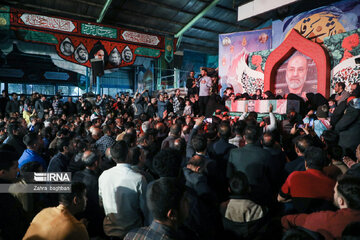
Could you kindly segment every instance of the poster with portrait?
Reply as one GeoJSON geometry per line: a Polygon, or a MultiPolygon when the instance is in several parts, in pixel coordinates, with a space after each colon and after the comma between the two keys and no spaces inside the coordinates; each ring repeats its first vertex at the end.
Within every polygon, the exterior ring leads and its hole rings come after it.
{"type": "Polygon", "coordinates": [[[248,89],[248,85],[244,86],[242,80],[245,73],[248,79],[263,79],[263,73],[260,71],[252,71],[247,65],[246,61],[249,53],[256,51],[266,50],[271,48],[271,28],[262,30],[243,32],[224,34],[219,35],[219,69],[220,83],[222,87],[221,94],[226,87],[233,87],[235,93],[252,92],[254,89],[248,89]]]}
{"type": "Polygon", "coordinates": [[[128,63],[129,61],[130,63],[133,59],[133,54],[131,50],[127,45],[122,52],[122,54],[121,55],[123,60],[128,63]]]}
{"type": "Polygon", "coordinates": [[[120,65],[121,61],[121,57],[120,53],[116,47],[110,52],[109,57],[109,64],[110,64],[115,67],[120,65]]]}
{"type": "Polygon", "coordinates": [[[305,12],[293,16],[289,16],[282,20],[273,21],[272,26],[272,47],[275,48],[279,46],[290,32],[293,29],[297,30],[302,36],[320,44],[323,44],[324,38],[356,29],[360,27],[360,1],[347,1],[343,1],[332,4],[305,12]]]}
{"type": "Polygon", "coordinates": [[[108,62],[108,57],[109,57],[107,52],[103,44],[99,41],[93,46],[89,54],[89,58],[92,59],[99,59],[103,60],[105,66],[108,62]]]}
{"type": "Polygon", "coordinates": [[[66,37],[61,43],[60,46],[60,50],[63,55],[67,56],[71,56],[74,52],[74,48],[73,44],[70,39],[71,38],[66,37]]]}
{"type": "Polygon", "coordinates": [[[88,53],[86,48],[81,42],[78,47],[76,49],[74,54],[75,60],[79,63],[84,63],[88,61],[88,53]]]}
{"type": "Polygon", "coordinates": [[[275,80],[275,91],[276,95],[284,95],[289,93],[293,93],[298,95],[304,97],[306,93],[312,92],[315,93],[317,92],[317,70],[315,62],[312,59],[298,51],[295,51],[287,60],[283,62],[279,68],[278,68],[275,80]]]}

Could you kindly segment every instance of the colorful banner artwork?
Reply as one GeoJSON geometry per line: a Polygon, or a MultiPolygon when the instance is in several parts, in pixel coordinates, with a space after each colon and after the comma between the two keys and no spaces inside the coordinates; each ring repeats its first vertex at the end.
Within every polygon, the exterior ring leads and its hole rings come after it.
{"type": "Polygon", "coordinates": [[[135,57],[134,52],[137,46],[129,44],[112,42],[108,41],[100,41],[96,39],[83,38],[79,37],[64,37],[63,35],[55,34],[58,40],[59,44],[56,45],[56,49],[61,57],[69,61],[91,67],[90,61],[88,60],[95,58],[102,59],[104,62],[105,69],[122,66],[125,66],[133,64],[135,57]]]}
{"type": "MultiPolygon", "coordinates": [[[[15,9],[11,9],[10,16],[11,29],[15,31],[17,37],[21,40],[56,45],[56,49],[60,57],[68,61],[86,66],[91,68],[90,59],[95,58],[101,58],[104,62],[105,69],[127,66],[133,64],[137,56],[156,58],[160,57],[161,52],[165,52],[165,40],[164,36],[146,34],[119,28],[101,25],[94,23],[87,23],[80,21],[54,17],[44,16],[34,13],[30,13],[15,9]]],[[[175,42],[173,38],[166,41],[167,45],[168,56],[172,56],[174,50],[173,47],[175,42]]]]}
{"type": "Polygon", "coordinates": [[[332,72],[331,73],[331,85],[330,83],[331,90],[333,90],[337,82],[344,82],[347,86],[348,90],[351,83],[360,82],[360,65],[355,63],[355,59],[360,57],[360,29],[355,30],[344,33],[335,35],[324,39],[324,44],[329,53],[331,61],[332,72]]]}
{"type": "Polygon", "coordinates": [[[257,62],[259,66],[256,71],[249,68],[246,62],[248,56],[251,52],[269,49],[271,48],[271,29],[234,33],[219,35],[219,75],[221,79],[222,92],[226,87],[231,86],[234,88],[235,93],[241,93],[246,92],[251,93],[255,92],[257,88],[263,88],[263,71],[260,66],[262,60],[257,62]],[[248,84],[250,79],[254,80],[257,84],[248,84]]]}
{"type": "Polygon", "coordinates": [[[11,26],[16,27],[23,27],[35,29],[47,29],[48,31],[61,32],[67,32],[80,37],[90,36],[93,38],[97,38],[102,40],[106,38],[117,41],[131,43],[137,45],[146,45],[163,51],[165,47],[165,37],[160,35],[156,35],[141,33],[127,29],[115,27],[94,23],[90,23],[83,21],[74,20],[63,18],[46,16],[17,9],[11,8],[11,26]]]}
{"type": "Polygon", "coordinates": [[[315,42],[322,44],[324,40],[324,38],[330,36],[342,33],[356,29],[360,27],[359,17],[360,17],[360,0],[353,0],[351,1],[343,1],[319,8],[293,16],[286,17],[283,21],[279,20],[273,21],[272,28],[272,47],[275,48],[281,44],[293,28],[299,32],[303,36],[315,42]]]}

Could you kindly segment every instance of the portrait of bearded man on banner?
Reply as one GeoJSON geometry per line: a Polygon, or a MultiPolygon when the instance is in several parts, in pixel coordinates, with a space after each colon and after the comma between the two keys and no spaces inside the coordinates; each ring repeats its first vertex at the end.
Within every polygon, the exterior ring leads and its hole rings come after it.
{"type": "Polygon", "coordinates": [[[286,61],[279,67],[276,77],[275,84],[275,90],[276,94],[282,95],[292,93],[304,97],[306,93],[313,92],[317,92],[317,70],[314,61],[305,55],[297,51],[286,61]]]}
{"type": "Polygon", "coordinates": [[[76,61],[80,63],[84,63],[88,61],[88,52],[84,45],[81,43],[76,49],[74,55],[76,61]]]}
{"type": "Polygon", "coordinates": [[[94,45],[89,54],[89,59],[94,59],[92,58],[98,59],[102,59],[104,63],[104,67],[108,62],[108,54],[103,44],[102,45],[100,41],[94,45]]]}
{"type": "Polygon", "coordinates": [[[112,66],[116,66],[115,67],[120,65],[121,61],[121,57],[120,53],[116,47],[110,52],[109,58],[109,62],[112,66]]]}

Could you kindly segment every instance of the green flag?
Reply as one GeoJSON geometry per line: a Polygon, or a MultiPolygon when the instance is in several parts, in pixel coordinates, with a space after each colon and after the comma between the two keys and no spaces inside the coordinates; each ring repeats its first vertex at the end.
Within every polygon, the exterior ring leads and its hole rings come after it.
{"type": "Polygon", "coordinates": [[[173,44],[174,40],[173,42],[173,37],[171,36],[166,36],[165,39],[165,59],[168,63],[172,62],[173,58],[174,47],[173,44]]]}

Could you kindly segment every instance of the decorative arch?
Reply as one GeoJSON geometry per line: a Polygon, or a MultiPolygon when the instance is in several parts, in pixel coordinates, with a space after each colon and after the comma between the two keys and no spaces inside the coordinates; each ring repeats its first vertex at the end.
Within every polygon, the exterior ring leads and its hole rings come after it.
{"type": "Polygon", "coordinates": [[[296,50],[313,59],[316,65],[318,79],[317,86],[317,91],[327,98],[329,97],[330,87],[330,67],[329,58],[325,50],[318,44],[301,36],[296,30],[292,29],[290,33],[283,43],[273,51],[271,53],[267,59],[265,66],[264,77],[264,91],[269,90],[273,92],[275,89],[275,80],[277,71],[281,64],[293,54],[296,50]]]}

